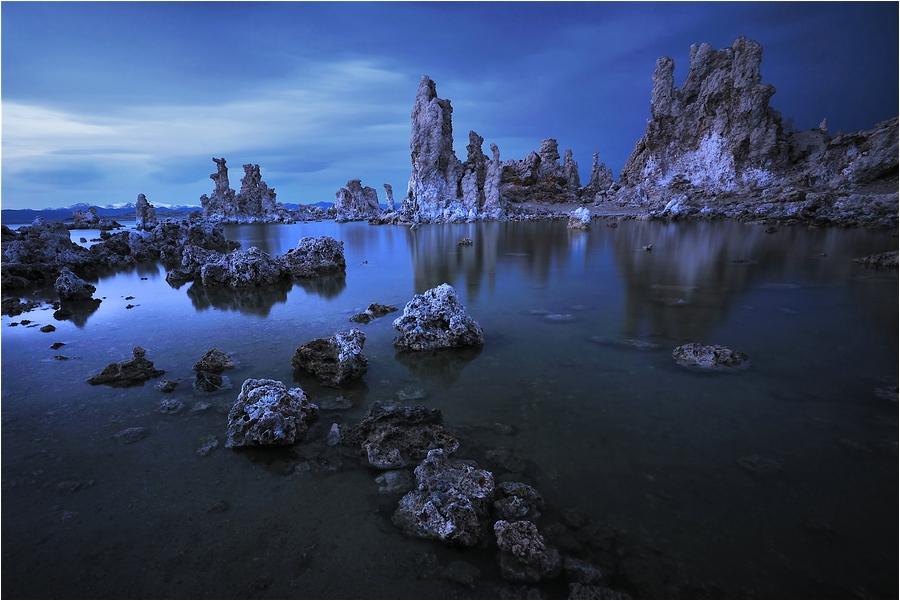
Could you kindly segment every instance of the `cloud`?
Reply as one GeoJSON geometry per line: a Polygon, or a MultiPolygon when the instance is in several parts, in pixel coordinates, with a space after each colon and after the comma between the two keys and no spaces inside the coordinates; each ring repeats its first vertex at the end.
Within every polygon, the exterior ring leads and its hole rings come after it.
{"type": "Polygon", "coordinates": [[[14,102],[3,102],[3,192],[25,191],[39,173],[67,173],[74,177],[47,178],[42,184],[63,188],[100,181],[102,172],[134,172],[134,185],[147,181],[168,184],[204,183],[213,166],[210,157],[226,157],[232,169],[232,179],[239,185],[242,163],[261,164],[265,175],[277,170],[293,175],[326,172],[352,158],[361,172],[394,168],[388,162],[397,156],[395,149],[408,153],[409,111],[415,80],[366,60],[308,64],[281,82],[250,87],[238,98],[220,103],[124,107],[111,114],[58,109],[52,106],[14,102]],[[73,176],[85,165],[90,165],[93,175],[73,176]]]}

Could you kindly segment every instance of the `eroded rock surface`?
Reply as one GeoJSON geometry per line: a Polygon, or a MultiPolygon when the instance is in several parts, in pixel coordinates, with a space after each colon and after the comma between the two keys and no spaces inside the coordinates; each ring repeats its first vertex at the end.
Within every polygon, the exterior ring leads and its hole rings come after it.
{"type": "Polygon", "coordinates": [[[499,520],[494,525],[494,532],[497,538],[498,545],[502,551],[500,559],[501,575],[508,580],[531,582],[557,577],[560,573],[562,564],[559,552],[548,545],[536,526],[532,522],[524,520],[509,522],[505,520],[499,520]]]}
{"type": "Polygon", "coordinates": [[[479,469],[472,461],[451,461],[444,449],[435,449],[428,452],[427,456],[415,470],[417,489],[406,494],[401,500],[392,518],[393,523],[407,535],[438,540],[451,545],[474,546],[486,535],[490,506],[494,493],[494,480],[491,472],[479,469]]]}
{"type": "Polygon", "coordinates": [[[876,125],[872,130],[829,136],[826,125],[807,131],[790,131],[778,111],[768,105],[776,88],[761,81],[762,46],[741,36],[728,48],[716,50],[707,44],[691,46],[688,75],[680,89],[674,86],[674,60],[665,56],[656,61],[651,98],[651,117],[645,133],[621,172],[616,202],[649,208],[651,216],[671,218],[692,217],[733,217],[745,220],[795,220],[823,224],[897,226],[898,127],[896,118],[876,125]]]}
{"type": "Polygon", "coordinates": [[[141,230],[152,230],[158,223],[155,207],[148,202],[144,194],[139,194],[135,203],[136,229],[141,230]]]}
{"type": "Polygon", "coordinates": [[[365,312],[359,313],[350,318],[352,322],[365,324],[368,323],[374,319],[384,316],[392,312],[398,311],[398,307],[376,303],[371,303],[365,312]]]}
{"type": "Polygon", "coordinates": [[[107,365],[101,372],[90,377],[87,381],[93,385],[105,384],[114,387],[127,387],[137,385],[142,385],[145,380],[163,375],[165,371],[154,368],[154,363],[145,358],[146,351],[140,347],[134,347],[133,352],[133,359],[107,365]]]}
{"type": "Polygon", "coordinates": [[[336,194],[334,203],[335,215],[335,221],[342,222],[364,220],[380,215],[382,211],[378,200],[377,191],[369,186],[363,187],[360,179],[354,179],[347,182],[346,187],[339,189],[336,194]]]}
{"type": "Polygon", "coordinates": [[[886,252],[875,254],[855,259],[853,261],[867,266],[886,267],[898,267],[898,250],[886,252]]]}
{"type": "Polygon", "coordinates": [[[681,366],[712,370],[739,368],[745,368],[750,366],[747,356],[743,353],[718,345],[703,345],[699,343],[690,343],[678,347],[672,352],[673,357],[681,366]]]}
{"type": "Polygon", "coordinates": [[[314,375],[329,386],[338,386],[360,377],[367,371],[368,362],[362,351],[366,337],[364,333],[356,327],[346,332],[337,332],[329,338],[316,339],[301,345],[296,350],[291,360],[291,365],[314,375]]]}
{"type": "Polygon", "coordinates": [[[249,379],[244,381],[239,395],[228,415],[228,427],[225,447],[290,445],[302,440],[308,431],[311,423],[317,415],[318,407],[310,401],[301,388],[288,389],[282,382],[268,379],[249,379]]]}
{"type": "Polygon", "coordinates": [[[232,358],[227,354],[214,348],[205,353],[197,363],[193,367],[194,371],[203,371],[220,374],[225,370],[235,368],[236,364],[232,358]]]}
{"type": "Polygon", "coordinates": [[[86,282],[80,278],[67,267],[63,267],[54,285],[54,290],[61,300],[66,301],[82,301],[92,299],[92,295],[96,291],[96,287],[86,282]]]}
{"type": "Polygon", "coordinates": [[[203,194],[200,199],[204,218],[224,223],[281,222],[294,222],[294,217],[281,203],[277,202],[275,190],[268,187],[261,177],[259,165],[251,164],[242,165],[245,173],[241,181],[241,190],[237,193],[231,188],[225,159],[212,158],[217,166],[217,172],[209,176],[214,182],[214,189],[211,195],[203,194]]]}
{"type": "Polygon", "coordinates": [[[446,283],[416,296],[405,306],[403,314],[393,322],[393,327],[400,332],[400,336],[394,339],[394,345],[400,349],[421,350],[467,346],[483,346],[484,340],[482,328],[466,311],[453,287],[446,283]]]}
{"type": "Polygon", "coordinates": [[[590,229],[592,220],[590,210],[585,207],[581,207],[572,212],[569,218],[568,225],[568,229],[578,229],[585,230],[590,229]]]}
{"type": "Polygon", "coordinates": [[[430,409],[421,406],[417,407],[386,405],[375,402],[359,423],[342,431],[342,439],[345,444],[359,447],[366,455],[369,464],[379,469],[396,469],[406,466],[408,462],[417,463],[426,457],[429,451],[440,448],[449,453],[455,452],[460,444],[444,425],[442,413],[437,409],[430,409]]]}

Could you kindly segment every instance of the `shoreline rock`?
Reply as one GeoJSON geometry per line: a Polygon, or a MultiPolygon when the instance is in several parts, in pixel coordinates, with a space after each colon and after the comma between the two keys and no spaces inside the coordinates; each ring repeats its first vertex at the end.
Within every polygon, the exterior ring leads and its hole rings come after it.
{"type": "Polygon", "coordinates": [[[244,381],[237,399],[228,414],[228,426],[225,447],[229,448],[249,446],[280,446],[293,444],[303,439],[310,428],[310,422],[316,418],[318,407],[310,401],[301,388],[288,389],[282,382],[268,379],[249,379],[244,381]]]}

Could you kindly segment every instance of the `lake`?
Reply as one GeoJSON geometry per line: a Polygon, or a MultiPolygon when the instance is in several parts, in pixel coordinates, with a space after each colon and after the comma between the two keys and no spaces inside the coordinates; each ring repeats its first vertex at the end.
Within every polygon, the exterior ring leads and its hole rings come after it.
{"type": "MultiPolygon", "coordinates": [[[[524,586],[501,579],[495,547],[463,549],[405,536],[389,521],[402,493],[379,491],[378,472],[324,441],[332,423],[354,425],[375,401],[396,403],[402,394],[416,398],[407,403],[441,409],[447,427],[461,442],[455,457],[472,459],[500,480],[515,479],[533,485],[547,504],[536,525],[562,553],[597,565],[607,586],[636,598],[897,598],[898,589],[898,270],[866,268],[851,259],[897,248],[897,232],[786,227],[765,234],[764,227],[727,222],[667,223],[623,220],[612,228],[597,220],[588,232],[568,230],[564,221],[375,227],[363,223],[226,226],[226,237],[281,255],[303,236],[329,235],[344,242],[347,275],[253,290],[207,289],[190,284],[170,287],[160,264],[109,274],[94,282],[103,301],[93,313],[57,322],[49,305],[15,317],[2,316],[2,595],[7,598],[533,598],[566,598],[567,578],[524,586]],[[399,353],[392,347],[394,313],[358,327],[348,319],[374,302],[402,307],[415,295],[445,282],[451,284],[486,336],[483,349],[422,356],[399,353]],[[270,378],[303,388],[322,409],[305,441],[286,449],[239,451],[223,449],[228,412],[246,378],[270,378]],[[296,346],[352,327],[364,330],[369,370],[359,383],[341,390],[326,388],[290,367],[296,346]],[[125,389],[88,385],[86,379],[109,363],[130,359],[135,345],[179,387],[164,395],[152,381],[125,389]],[[701,373],[676,365],[671,350],[687,342],[723,345],[748,355],[750,368],[732,373],[701,373]],[[210,395],[194,391],[192,366],[212,347],[230,353],[240,365],[226,373],[233,387],[210,395]],[[113,435],[138,425],[150,430],[144,440],[121,445],[113,435]],[[164,415],[157,408],[164,397],[181,400],[186,410],[164,415]],[[220,446],[204,456],[196,452],[213,436],[220,446]]],[[[24,293],[23,298],[53,298],[53,289],[24,293]]]]}

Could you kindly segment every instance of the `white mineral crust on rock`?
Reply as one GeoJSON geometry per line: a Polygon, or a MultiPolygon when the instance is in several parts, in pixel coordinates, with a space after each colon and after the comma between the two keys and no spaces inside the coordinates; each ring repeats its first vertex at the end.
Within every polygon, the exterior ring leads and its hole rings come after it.
{"type": "Polygon", "coordinates": [[[394,345],[399,348],[413,350],[428,350],[440,348],[483,345],[484,341],[482,328],[466,311],[453,287],[445,283],[416,296],[405,306],[403,315],[393,322],[393,327],[400,332],[400,336],[394,339],[394,345]]]}

